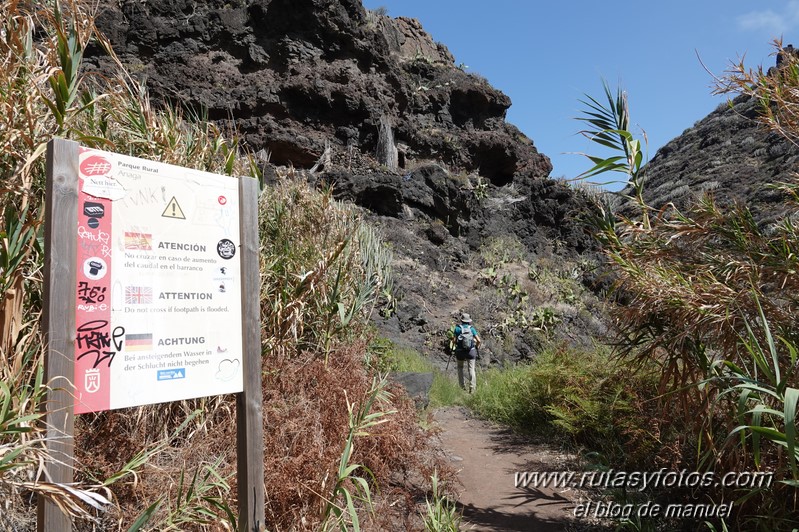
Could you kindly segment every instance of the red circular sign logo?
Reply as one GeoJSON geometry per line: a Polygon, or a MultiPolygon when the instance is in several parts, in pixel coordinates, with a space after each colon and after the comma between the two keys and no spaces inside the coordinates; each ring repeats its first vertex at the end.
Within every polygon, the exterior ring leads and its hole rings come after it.
{"type": "Polygon", "coordinates": [[[221,195],[218,197],[218,201],[220,205],[225,205],[227,202],[227,200],[225,196],[221,195]]]}
{"type": "Polygon", "coordinates": [[[107,161],[104,157],[97,155],[92,155],[84,159],[80,164],[80,172],[85,176],[103,176],[109,173],[112,167],[111,163],[107,161]]]}

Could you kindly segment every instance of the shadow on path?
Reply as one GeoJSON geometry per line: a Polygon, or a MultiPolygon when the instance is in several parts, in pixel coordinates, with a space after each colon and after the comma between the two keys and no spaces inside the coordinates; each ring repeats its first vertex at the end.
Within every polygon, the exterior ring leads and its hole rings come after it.
{"type": "Polygon", "coordinates": [[[516,488],[515,483],[515,472],[567,471],[573,469],[573,457],[546,443],[531,443],[507,430],[470,416],[467,409],[460,407],[439,409],[433,416],[440,430],[439,437],[442,448],[458,472],[458,478],[462,485],[459,495],[458,505],[464,516],[463,530],[496,531],[537,531],[548,532],[563,531],[576,522],[572,513],[575,503],[569,497],[575,495],[567,488],[536,487],[531,485],[516,488]]]}

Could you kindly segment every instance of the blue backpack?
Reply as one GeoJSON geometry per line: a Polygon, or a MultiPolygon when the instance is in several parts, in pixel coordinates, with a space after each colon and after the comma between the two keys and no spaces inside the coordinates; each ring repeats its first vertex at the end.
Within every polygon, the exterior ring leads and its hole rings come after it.
{"type": "Polygon", "coordinates": [[[456,338],[456,350],[468,352],[475,347],[475,340],[472,327],[468,324],[462,324],[458,326],[460,330],[456,338]]]}

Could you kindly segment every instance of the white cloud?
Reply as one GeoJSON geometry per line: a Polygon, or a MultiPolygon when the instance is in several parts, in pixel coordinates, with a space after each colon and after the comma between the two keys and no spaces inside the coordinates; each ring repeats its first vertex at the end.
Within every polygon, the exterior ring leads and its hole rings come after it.
{"type": "Polygon", "coordinates": [[[740,29],[752,31],[764,30],[769,32],[774,37],[779,37],[787,32],[799,27],[799,0],[792,0],[786,4],[784,9],[779,12],[769,9],[758,11],[752,11],[737,17],[737,24],[740,29]]]}
{"type": "Polygon", "coordinates": [[[739,28],[746,30],[757,30],[764,29],[777,34],[782,34],[785,30],[785,25],[783,19],[776,12],[769,10],[757,12],[751,12],[737,17],[737,21],[739,28]]]}

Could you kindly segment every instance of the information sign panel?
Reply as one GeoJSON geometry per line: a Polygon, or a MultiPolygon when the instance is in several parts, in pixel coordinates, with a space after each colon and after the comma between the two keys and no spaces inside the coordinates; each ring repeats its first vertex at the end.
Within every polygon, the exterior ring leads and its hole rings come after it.
{"type": "Polygon", "coordinates": [[[80,148],[78,197],[75,365],[75,414],[242,391],[242,340],[239,191],[238,179],[86,148],[80,148]]]}

